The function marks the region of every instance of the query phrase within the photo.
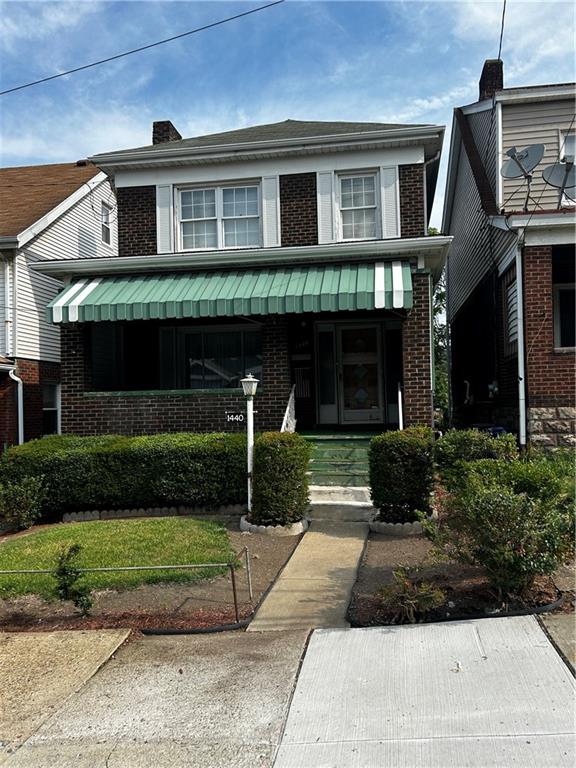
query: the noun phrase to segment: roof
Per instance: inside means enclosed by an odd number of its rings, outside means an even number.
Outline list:
[[[76,191],[85,183],[100,173],[99,169],[91,163],[79,165],[75,163],[0,168],[0,237],[16,237]]]
[[[326,137],[368,133],[379,131],[424,127],[429,124],[396,124],[369,122],[315,121],[288,120],[280,122],[260,125],[224,132],[160,143],[126,150],[120,150],[117,154],[126,152],[138,152],[161,151],[167,147],[174,148],[200,148],[245,143],[269,141],[280,141],[289,139]],[[116,154],[110,151],[106,156]]]

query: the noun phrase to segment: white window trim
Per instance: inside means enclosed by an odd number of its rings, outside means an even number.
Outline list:
[[[101,242],[105,245],[111,247],[112,245],[112,232],[111,221],[112,207],[104,201],[102,199],[101,204]],[[105,227],[108,232],[108,241],[104,237],[104,233]],[[104,215],[105,211],[107,214],[107,220],[104,219]]]
[[[559,157],[562,161],[566,138],[569,135],[575,135],[576,131],[572,130],[565,130],[559,129]],[[560,202],[560,207],[573,207],[576,205],[576,201],[566,195],[566,193],[562,193],[562,198]]]
[[[335,216],[336,238],[337,242],[362,242],[378,240],[382,239],[382,205],[381,196],[380,173],[378,169],[369,168],[350,171],[335,172],[335,181],[333,188]],[[364,238],[343,238],[343,227],[341,201],[341,180],[345,178],[352,178],[365,177],[373,175],[375,188],[375,232],[374,237]],[[358,210],[356,209],[346,209],[349,210]]]
[[[560,349],[565,350],[574,349],[574,347],[562,346],[561,341],[560,314],[560,299],[559,295],[562,290],[570,290],[574,291],[575,287],[573,283],[553,283],[553,312],[554,334],[554,349]]]
[[[263,226],[262,193],[261,179],[243,179],[219,184],[206,184],[180,185],[174,188],[174,213],[177,248],[179,252],[200,252],[226,250],[245,250],[251,248],[263,248]],[[185,248],[182,231],[181,206],[181,193],[188,191],[197,191],[200,190],[215,190],[216,216],[202,221],[216,220],[217,247],[191,248]],[[257,187],[258,211],[257,216],[235,217],[223,217],[223,190],[233,188],[244,188],[247,187]],[[246,245],[229,246],[224,244],[224,222],[228,219],[243,219],[258,218],[259,241],[258,245],[244,246]]]

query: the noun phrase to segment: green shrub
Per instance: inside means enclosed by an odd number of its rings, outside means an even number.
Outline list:
[[[498,487],[490,482],[485,486],[473,481],[457,493],[447,496],[444,512],[438,524],[427,522],[426,527],[442,554],[459,562],[482,566],[500,599],[524,595],[537,575],[551,574],[573,548],[572,531],[573,519],[556,499],[531,498],[525,493],[516,493],[508,487]]]
[[[449,487],[459,472],[459,462],[467,462],[482,459],[495,459],[512,460],[518,457],[518,450],[515,437],[509,434],[493,437],[488,433],[473,429],[467,430],[450,430],[435,442],[434,457],[439,472],[444,483]]]
[[[11,528],[22,529],[31,527],[41,515],[41,507],[46,491],[41,477],[29,476],[16,481],[7,480],[0,484],[0,524],[4,524]]]
[[[261,434],[255,441],[254,459],[253,501],[251,518],[254,523],[262,525],[287,525],[303,519],[309,505],[307,475],[310,456],[310,444],[298,433],[282,433],[270,432]]]
[[[393,582],[381,588],[378,594],[382,606],[393,613],[393,621],[401,624],[408,623],[414,623],[442,605],[446,599],[445,592],[430,582],[419,579],[417,575],[417,570],[408,566],[399,566],[393,573]]]
[[[53,573],[57,583],[56,590],[57,597],[61,600],[71,600],[82,616],[87,616],[93,605],[90,589],[86,584],[78,584],[79,580],[83,575],[77,563],[77,559],[82,547],[76,543],[62,549],[58,557],[57,565]]]
[[[433,466],[433,435],[431,429],[424,427],[413,427],[402,431],[388,432],[373,438],[370,443],[369,458],[371,497],[381,520],[389,522],[411,522],[418,519],[418,512],[429,512],[434,475]]]
[[[196,434],[180,433],[134,437],[112,435],[95,437],[56,436],[34,441],[9,449],[0,462],[0,476],[15,483],[34,475],[42,475],[45,479],[45,496],[41,506],[43,519],[58,520],[65,511],[179,505],[214,507],[246,502],[246,441],[244,436],[235,434]]]

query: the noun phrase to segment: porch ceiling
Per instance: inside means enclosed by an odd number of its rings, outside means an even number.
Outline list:
[[[412,285],[410,264],[406,261],[376,263],[299,266],[291,268],[111,276],[81,279],[70,284],[48,305],[48,320],[55,323],[163,319],[234,317],[238,316],[412,308]]]

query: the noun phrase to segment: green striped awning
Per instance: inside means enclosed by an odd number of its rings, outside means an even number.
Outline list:
[[[297,313],[312,313],[412,307],[412,282],[409,262],[396,261],[366,264],[331,265],[227,271],[107,276],[80,279],[68,285],[48,306],[48,320],[55,323],[161,319],[205,318]]]

